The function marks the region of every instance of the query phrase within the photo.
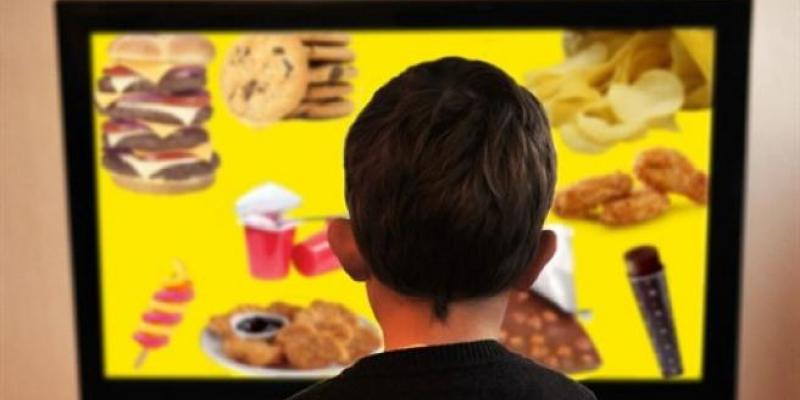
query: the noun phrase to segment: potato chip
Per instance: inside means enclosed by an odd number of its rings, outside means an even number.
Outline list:
[[[559,129],[562,140],[571,148],[577,151],[594,154],[601,153],[607,150],[611,146],[594,142],[583,135],[583,134],[575,124],[563,124]]]
[[[631,83],[639,77],[643,72],[657,64],[667,62],[664,57],[668,57],[668,53],[663,57],[659,55],[659,52],[664,52],[668,50],[668,45],[670,37],[669,31],[663,30],[653,30],[649,31],[637,31],[631,37],[617,52],[612,55],[611,62],[614,66],[614,70],[612,78],[613,82],[627,83]],[[605,85],[605,90],[609,86]]]
[[[553,75],[564,77],[564,76],[589,67],[601,64],[609,59],[609,52],[605,45],[601,43],[596,43],[567,58],[563,63],[552,67],[531,72],[527,77],[529,82],[534,83],[542,76]]]
[[[674,115],[664,116],[665,117],[656,118],[651,120],[648,125],[650,128],[654,128],[666,130],[675,132],[679,131],[679,126],[678,126]]]
[[[695,61],[706,79],[709,83],[713,83],[713,57],[715,50],[714,35],[714,31],[705,29],[675,29],[672,34],[678,39]]]
[[[608,59],[609,53],[608,49],[603,43],[595,43],[569,58],[559,66],[555,67],[554,70],[565,74],[584,68],[597,65],[603,63]]]
[[[544,102],[556,95],[563,84],[565,80],[565,76],[560,74],[548,73],[539,73],[541,74],[532,75],[529,79],[527,87],[535,94],[540,101]]]
[[[699,67],[697,63],[682,43],[674,37],[670,42],[671,66],[671,71],[675,73],[681,80],[684,86],[686,99],[683,108],[688,109],[709,107],[711,98],[708,82]]]
[[[551,125],[558,127],[566,123],[572,122],[579,111],[585,107],[587,103],[587,99],[576,98],[576,99],[557,100],[544,103]]]
[[[615,53],[632,35],[635,32],[631,30],[573,30],[564,32],[563,46],[566,57],[570,57],[582,50],[596,43],[601,43],[606,46],[610,54]]]
[[[674,131],[679,130],[674,115],[682,108],[700,108],[710,106],[713,42],[713,32],[707,30],[685,29],[672,30],[660,29],[656,30],[575,30],[565,32],[563,45],[567,59],[561,64],[545,70],[536,71],[528,76],[527,85],[539,98],[547,110],[552,125],[558,128],[565,143],[575,150],[587,153],[603,152],[617,142],[639,138],[652,128]]]
[[[673,114],[681,108],[684,100],[684,96],[682,83],[674,73],[663,70],[651,70],[646,72],[632,85],[613,84],[609,89],[607,96],[608,101],[612,110],[622,121],[643,122]]]
[[[644,134],[647,128],[646,121],[642,120],[636,121],[624,121],[617,118],[610,109],[606,107],[584,112],[577,115],[576,120],[576,125],[585,138],[595,143],[610,145],[618,141],[629,140],[636,138]]]
[[[613,81],[621,83],[631,83],[636,81],[644,72],[654,69],[669,69],[672,59],[668,50],[668,41],[660,44],[639,49],[636,53],[631,53],[625,58],[620,60],[615,71]]]
[[[706,84],[693,90],[687,94],[684,102],[683,109],[701,109],[710,107],[712,98],[710,85]]]

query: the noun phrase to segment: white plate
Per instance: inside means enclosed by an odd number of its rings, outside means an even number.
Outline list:
[[[201,346],[204,352],[212,359],[219,364],[231,370],[247,376],[254,377],[272,379],[291,379],[314,380],[326,379],[338,375],[346,366],[337,365],[325,368],[304,370],[287,368],[265,367],[260,367],[249,365],[227,357],[222,350],[222,341],[208,330],[204,329],[201,335]],[[371,328],[373,324],[365,320],[362,320],[362,324],[368,324]],[[382,351],[382,347],[376,350],[376,353]]]

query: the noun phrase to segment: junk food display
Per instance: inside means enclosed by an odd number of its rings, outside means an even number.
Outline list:
[[[558,251],[530,289],[512,293],[498,340],[512,352],[580,380],[693,380],[702,379],[709,203],[714,172],[711,168],[714,31],[666,27],[648,30],[483,29],[479,30],[278,30],[147,32],[104,31],[90,33],[91,76],[94,106],[94,166],[96,186],[103,375],[110,379],[213,379],[320,380],[383,350],[382,335],[362,284],[349,279],[327,241],[329,219],[347,216],[343,163],[345,138],[354,119],[381,86],[414,64],[449,56],[483,60],[496,65],[539,98],[547,110],[558,160],[555,194],[545,226],[556,234]],[[163,283],[165,266],[178,260],[174,276]]]

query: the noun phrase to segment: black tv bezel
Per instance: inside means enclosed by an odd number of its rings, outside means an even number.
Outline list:
[[[449,29],[602,27],[649,28],[665,26],[702,26],[716,29],[716,42],[712,161],[707,262],[708,266],[702,379],[697,382],[652,380],[584,380],[600,399],[734,399],[736,388],[741,267],[741,249],[746,139],[745,135],[751,6],[748,0],[672,0],[664,1],[626,0],[541,0],[537,1],[293,1],[265,2],[213,1],[172,3],[139,1],[58,1],[56,6],[66,167],[68,183],[73,284],[82,399],[194,398],[198,399],[243,398],[281,399],[311,384],[307,381],[284,381],[205,379],[112,379],[104,377],[101,326],[98,233],[96,204],[92,96],[89,39],[91,33],[101,31],[145,31],[311,29]]]

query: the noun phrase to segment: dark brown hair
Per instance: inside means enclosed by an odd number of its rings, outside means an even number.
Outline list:
[[[555,179],[555,156],[547,118],[541,105],[533,95],[501,70],[485,62],[449,57],[412,66],[379,89],[350,128],[345,150],[346,196],[357,244],[375,277],[381,282],[401,294],[432,300],[435,314],[441,321],[446,319],[449,301],[490,296],[510,287],[533,259],[543,222],[551,204]]]

